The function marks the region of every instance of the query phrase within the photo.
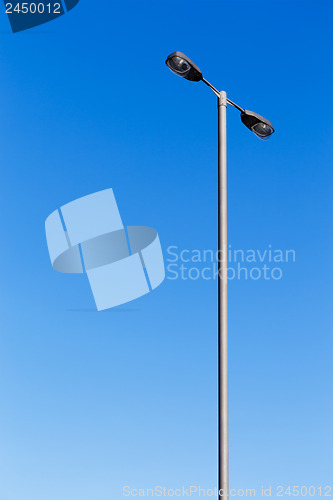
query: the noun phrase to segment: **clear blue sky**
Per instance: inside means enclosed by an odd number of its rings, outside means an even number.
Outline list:
[[[332,381],[332,75],[332,4],[327,1],[261,2],[257,1],[123,2],[81,0],[76,8],[56,21],[26,32],[13,35],[3,8],[0,15],[1,161],[2,261],[0,359],[0,500],[121,500],[123,487],[175,486],[194,484],[209,488],[216,484],[216,281],[167,280],[153,293],[117,309],[97,314],[86,278],[54,273],[50,265],[44,234],[44,220],[57,207],[86,194],[113,187],[125,225],[150,225],[158,230],[165,255],[170,245],[183,249],[216,249],[217,176],[216,99],[208,88],[176,78],[163,62],[174,49],[187,53],[201,68],[208,79],[238,103],[271,119],[277,132],[266,144],[259,140],[240,123],[238,111],[228,109],[229,241],[234,249],[295,249],[297,262],[284,265],[282,280],[235,280],[230,283],[230,409],[231,485],[236,488],[259,488],[263,485],[326,485],[333,482]]]

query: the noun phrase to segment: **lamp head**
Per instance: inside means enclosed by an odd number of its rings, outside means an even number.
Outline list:
[[[274,133],[274,129],[272,124],[270,121],[254,112],[247,110],[243,110],[241,113],[241,119],[244,124],[261,139],[266,140]]]
[[[198,82],[202,80],[202,73],[200,69],[184,54],[182,52],[176,51],[169,55],[165,61],[170,70],[176,74],[188,80]]]

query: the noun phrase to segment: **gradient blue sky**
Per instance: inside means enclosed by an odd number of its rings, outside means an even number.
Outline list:
[[[257,489],[263,485],[327,485],[333,482],[332,381],[332,75],[332,4],[327,1],[261,2],[257,1],[123,2],[81,0],[77,7],[63,17],[39,28],[13,35],[3,8],[0,15],[1,163],[2,261],[0,359],[0,500],[120,500],[124,484],[136,488],[197,484],[208,489],[216,484],[216,281],[166,281],[153,293],[117,309],[97,314],[87,280],[82,276],[59,275],[50,268],[43,223],[53,209],[81,196],[112,186],[125,224],[154,226],[158,231],[165,254],[171,244],[183,249],[216,248],[217,176],[216,99],[208,88],[176,78],[163,63],[170,51],[181,50],[194,59],[209,80],[240,104],[268,117],[275,125],[277,133],[265,144],[240,124],[238,111],[228,109],[229,213],[229,241],[235,249],[295,249],[297,262],[285,265],[281,281],[231,281],[230,286],[230,406],[231,486]]]

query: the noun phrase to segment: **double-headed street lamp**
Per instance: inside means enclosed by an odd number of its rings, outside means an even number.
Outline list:
[[[178,51],[169,55],[166,60],[167,66],[176,74],[188,80],[196,82],[202,81],[218,96],[218,254],[223,256],[218,263],[218,345],[218,484],[219,496],[229,497],[229,445],[228,416],[228,329],[227,264],[227,153],[226,130],[226,111],[228,103],[241,112],[241,121],[256,135],[265,141],[275,132],[271,122],[258,114],[242,108],[227,98],[226,91],[219,91],[203,78],[201,70],[184,54]]]

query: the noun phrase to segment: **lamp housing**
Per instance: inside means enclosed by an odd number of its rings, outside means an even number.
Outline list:
[[[275,131],[273,126],[271,122],[267,119],[263,117],[252,111],[246,110],[244,109],[241,113],[241,120],[246,126],[248,128],[253,132],[260,138],[264,140],[268,139]]]
[[[165,62],[171,71],[180,76],[188,80],[198,82],[202,80],[202,73],[200,69],[184,54],[182,52],[176,51],[168,56]]]

